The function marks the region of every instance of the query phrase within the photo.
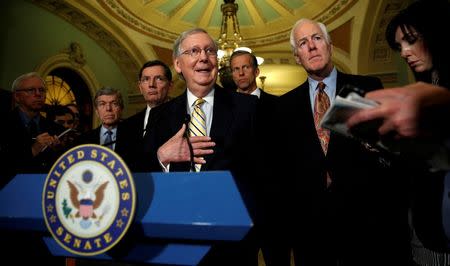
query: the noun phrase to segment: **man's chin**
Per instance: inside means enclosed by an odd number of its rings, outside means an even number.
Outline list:
[[[42,110],[44,106],[44,104],[40,105],[33,105],[33,110],[39,112],[37,111],[42,111]]]

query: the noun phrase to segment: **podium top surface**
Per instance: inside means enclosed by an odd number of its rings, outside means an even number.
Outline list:
[[[184,172],[166,173],[137,173],[133,174],[137,196],[137,203],[135,225],[140,226],[144,235],[148,237],[211,240],[237,240],[242,239],[252,226],[252,221],[243,202],[232,176],[228,171],[212,171],[195,173]],[[47,231],[43,217],[42,208],[42,193],[46,177],[46,174],[19,174],[0,191],[0,227],[5,228],[15,228],[21,230]]]

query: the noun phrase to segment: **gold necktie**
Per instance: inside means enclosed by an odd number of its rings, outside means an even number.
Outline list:
[[[200,98],[194,102],[194,107],[191,115],[191,119],[189,124],[189,128],[190,136],[206,136],[206,118],[205,114],[201,108],[201,106],[205,101],[204,99]],[[198,172],[200,171],[202,165],[200,164],[195,164],[195,171]]]

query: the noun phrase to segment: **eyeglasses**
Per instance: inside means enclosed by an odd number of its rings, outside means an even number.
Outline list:
[[[154,77],[153,78],[149,76],[144,76],[138,81],[143,84],[148,84],[152,80],[158,84],[163,84],[169,80],[163,76],[158,75]]]
[[[44,94],[48,91],[45,88],[41,87],[39,88],[30,88],[20,89],[16,89],[16,92],[24,92],[29,95],[38,94],[36,93]]]
[[[120,104],[119,103],[115,101],[111,102],[107,102],[101,101],[97,103],[97,107],[102,109],[106,109],[108,107],[106,106],[110,106],[114,109],[116,109],[120,108]]]
[[[194,47],[192,48],[181,52],[181,54],[188,55],[189,55],[194,58],[198,58],[201,54],[202,51],[204,51],[206,55],[210,57],[214,57],[217,56],[217,49],[210,47],[209,47],[202,49],[198,47]]]

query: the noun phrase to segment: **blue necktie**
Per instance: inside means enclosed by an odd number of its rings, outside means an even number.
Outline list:
[[[113,150],[113,146],[112,137],[113,132],[111,130],[107,130],[109,131],[105,132],[106,136],[104,144],[105,146]]]

